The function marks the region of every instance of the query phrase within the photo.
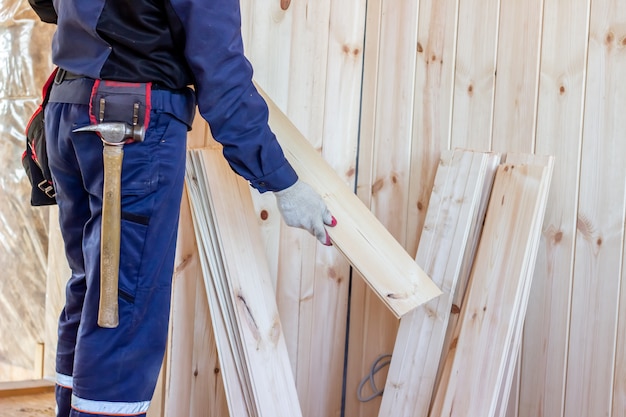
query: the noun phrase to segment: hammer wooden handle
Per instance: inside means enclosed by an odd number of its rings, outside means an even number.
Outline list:
[[[104,176],[101,233],[101,261],[100,294],[98,318],[98,326],[106,328],[116,328],[119,323],[118,289],[119,275],[120,250],[121,214],[121,175],[123,155],[123,146],[114,146],[105,144],[103,148]]]

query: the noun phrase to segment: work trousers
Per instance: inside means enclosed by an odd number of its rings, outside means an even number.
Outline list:
[[[79,78],[55,84],[45,111],[45,124],[49,162],[54,183],[59,211],[59,221],[71,274],[66,287],[66,302],[59,319],[56,365],[57,377],[57,417],[145,415],[152,397],[165,350],[168,328],[171,288],[180,202],[184,180],[187,131],[194,114],[195,99],[192,91],[152,90],[150,119],[144,141],[125,144],[122,170],[121,205],[122,212],[119,287],[119,326],[115,328],[102,328],[97,325],[100,285],[100,248],[103,172],[102,142],[97,134],[88,132],[72,133],[74,129],[90,124],[88,101],[93,80]]]

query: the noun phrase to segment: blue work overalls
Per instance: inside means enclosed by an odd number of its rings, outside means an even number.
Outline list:
[[[191,89],[179,91],[153,89],[151,95],[152,110],[144,142],[125,144],[122,172],[122,212],[119,290],[119,326],[113,329],[97,327],[100,266],[100,237],[103,177],[102,142],[96,133],[73,133],[74,128],[90,125],[88,100],[94,80],[85,77],[54,84],[45,115],[49,162],[55,185],[61,228],[67,256],[72,273],[66,289],[66,303],[59,320],[57,360],[57,416],[122,415],[145,415],[151,399],[162,362],[167,339],[171,285],[180,203],[184,179],[187,132],[194,115],[195,99]]]

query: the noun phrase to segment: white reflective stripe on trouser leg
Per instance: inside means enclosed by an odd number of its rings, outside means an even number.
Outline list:
[[[73,383],[73,377],[65,374],[57,373],[56,376],[56,384],[63,387],[70,389],[72,389]]]
[[[132,402],[115,402],[92,400],[83,399],[78,397],[74,394],[72,394],[71,404],[73,408],[79,411],[88,413],[125,416],[146,413],[150,405],[150,401]]]

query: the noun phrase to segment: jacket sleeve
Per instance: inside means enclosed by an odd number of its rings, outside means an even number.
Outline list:
[[[252,83],[252,66],[244,56],[242,39],[239,0],[169,0],[185,34],[185,56],[195,80],[200,114],[209,124],[213,135],[223,146],[224,155],[234,171],[245,178],[260,192],[281,190],[295,183],[297,175],[286,159],[280,146],[268,124],[268,107]]]
[[[43,22],[57,24],[57,14],[54,8],[52,0],[29,0],[30,5],[40,18]]]

